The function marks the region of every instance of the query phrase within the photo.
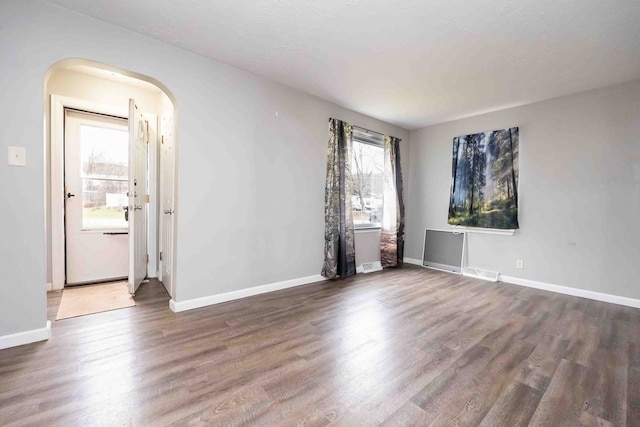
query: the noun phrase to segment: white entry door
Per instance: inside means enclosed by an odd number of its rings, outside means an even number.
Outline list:
[[[172,298],[174,297],[172,279],[173,251],[174,202],[173,198],[175,165],[173,129],[173,123],[171,117],[163,117],[161,127],[162,133],[160,155],[161,166],[160,167],[161,183],[160,187],[161,201],[160,207],[161,211],[161,281]]]
[[[147,275],[147,264],[148,260],[147,249],[147,212],[149,199],[147,177],[147,154],[149,138],[148,125],[143,118],[142,114],[134,100],[130,98],[129,105],[129,187],[128,198],[129,202],[128,209],[129,253],[129,290],[133,295]]]
[[[70,285],[124,278],[128,276],[128,228],[123,209],[127,204],[129,143],[127,120],[67,109],[65,115],[65,236],[66,258],[66,284]]]

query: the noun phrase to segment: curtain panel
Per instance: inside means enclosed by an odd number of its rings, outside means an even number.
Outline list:
[[[356,273],[354,236],[354,228],[351,199],[353,182],[351,172],[352,126],[345,122],[335,119],[329,119],[329,134],[327,158],[327,169],[325,195],[325,234],[324,263],[321,275],[331,279],[347,277]]]
[[[403,194],[403,185],[400,161],[399,140],[400,139],[384,135],[384,183],[382,224],[380,248],[381,246],[381,263],[382,267],[390,267],[402,265],[404,252],[404,230],[405,218]]]

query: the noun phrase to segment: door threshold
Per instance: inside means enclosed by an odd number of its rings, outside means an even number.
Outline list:
[[[64,284],[64,288],[70,288],[80,286],[103,284],[122,281],[128,281],[128,276],[123,276],[125,277],[110,278],[91,281],[68,284]]]

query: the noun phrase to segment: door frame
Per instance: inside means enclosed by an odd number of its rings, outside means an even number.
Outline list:
[[[157,238],[159,254],[165,253],[164,240],[165,235],[164,222],[164,202],[166,193],[171,193],[173,202],[173,212],[171,213],[172,231],[171,230],[172,237],[169,244],[172,252],[170,267],[170,286],[167,290],[171,298],[171,302],[175,300],[176,287],[175,282],[176,248],[176,212],[177,204],[176,200],[177,194],[177,163],[175,117],[176,113],[175,108],[170,118],[171,122],[168,130],[163,127],[164,116],[158,116],[158,134],[159,140],[157,156],[158,172],[158,179],[157,183],[158,193],[158,240]],[[164,168],[163,143],[165,136],[171,139],[173,145],[171,166],[173,170],[173,186],[165,189],[163,177],[166,172]],[[158,261],[158,277],[167,288],[164,278],[164,266],[167,261],[159,256]]]
[[[56,289],[63,289],[65,279],[64,218],[64,190],[63,175],[62,152],[64,137],[64,107],[83,109],[98,109],[106,112],[111,111],[118,115],[128,113],[126,104],[123,109],[90,101],[55,94],[48,92],[47,85],[52,73],[61,69],[66,69],[72,65],[85,65],[100,70],[116,73],[152,84],[160,90],[168,103],[166,106],[172,117],[173,152],[174,160],[173,166],[174,174],[173,188],[166,190],[173,193],[174,212],[172,216],[173,230],[171,245],[173,252],[171,271],[171,299],[169,305],[175,300],[178,287],[177,248],[179,203],[178,186],[179,152],[180,142],[178,126],[179,120],[179,111],[176,98],[169,88],[153,77],[85,58],[60,58],[49,67],[44,77],[45,97],[44,101],[49,110],[44,112],[44,146],[45,160],[43,177],[45,192],[45,222],[44,226],[45,236],[46,269],[51,271],[51,283],[46,284],[47,291],[55,289],[52,283],[56,283]],[[47,248],[50,240],[52,249]],[[161,123],[159,114],[157,123]],[[158,136],[160,130],[158,125]]]
[[[51,94],[50,107],[50,114],[51,118],[50,125],[50,187],[51,193],[50,198],[51,214],[51,266],[52,290],[63,290],[66,279],[65,267],[66,263],[65,237],[64,172],[64,108],[70,108],[121,117],[128,117],[128,107],[123,108],[80,99]]]
[[[124,220],[124,212],[120,209],[120,228],[98,227],[83,228],[83,210],[86,194],[83,194],[83,181],[81,172],[83,144],[81,129],[83,125],[96,126],[102,129],[116,130],[122,132],[122,149],[126,150],[124,160],[128,159],[129,143],[128,119],[123,117],[109,116],[88,111],[66,108],[65,113],[65,133],[64,154],[65,158],[64,185],[66,197],[64,195],[66,278],[65,287],[102,282],[126,280],[128,273],[128,235],[109,236],[105,234],[126,232],[128,225]],[[67,198],[70,192],[77,196],[72,199]],[[121,185],[127,180],[120,178]],[[102,254],[110,254],[106,258]]]

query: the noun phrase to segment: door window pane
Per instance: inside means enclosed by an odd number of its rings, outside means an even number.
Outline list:
[[[81,125],[81,173],[83,189],[82,195],[83,201],[82,224],[82,230],[126,230],[128,226],[123,208],[128,204],[127,192],[128,188],[128,131],[93,126]]]
[[[102,230],[127,229],[128,225],[125,219],[125,212],[122,207],[128,205],[127,191],[128,181],[85,179],[83,181],[83,203],[82,230]]]
[[[82,167],[81,176],[95,178],[111,178],[128,179],[128,131],[93,126],[81,125],[81,161]]]

